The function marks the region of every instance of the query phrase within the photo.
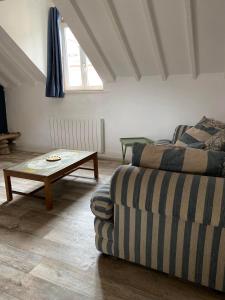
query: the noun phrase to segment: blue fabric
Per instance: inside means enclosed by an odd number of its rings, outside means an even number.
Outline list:
[[[51,97],[62,98],[64,97],[63,82],[62,63],[61,52],[60,33],[59,24],[60,20],[60,16],[59,11],[54,7],[49,8],[48,27],[48,41],[47,64],[47,70],[46,93],[46,97]]]
[[[0,134],[2,133],[6,133],[8,132],[7,123],[6,111],[5,98],[4,88],[0,85]]]

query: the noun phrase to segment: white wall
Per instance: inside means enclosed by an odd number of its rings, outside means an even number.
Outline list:
[[[129,78],[119,78],[116,83],[109,84],[105,87],[106,91],[102,93],[72,94],[67,95],[63,100],[46,98],[44,96],[44,86],[29,87],[25,88],[23,87],[7,91],[7,108],[9,128],[13,131],[22,131],[22,136],[19,142],[20,147],[29,150],[33,149],[43,151],[49,150],[50,145],[48,127],[48,117],[53,115],[67,117],[102,117],[105,119],[106,139],[106,150],[107,156],[114,157],[120,157],[121,151],[119,140],[120,137],[138,136],[145,136],[153,139],[166,138],[171,138],[173,132],[176,125],[181,124],[194,124],[204,115],[216,118],[225,122],[225,82],[223,74],[216,74],[212,75],[201,75],[196,81],[187,76],[171,76],[167,81],[163,81],[157,77],[145,77],[139,82]]]
[[[11,37],[22,49],[27,55],[37,66],[45,75],[46,73],[46,65],[47,25],[48,11],[50,4],[50,0],[8,0],[0,2],[0,24]]]

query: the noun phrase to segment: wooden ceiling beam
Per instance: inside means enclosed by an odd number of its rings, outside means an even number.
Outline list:
[[[132,51],[127,37],[119,17],[118,13],[114,4],[113,0],[103,0],[106,10],[110,19],[112,23],[117,36],[118,36],[121,45],[125,56],[129,65],[130,66],[134,76],[137,80],[141,80],[141,73]]]
[[[39,80],[43,82],[45,78],[44,74],[38,69],[30,59],[23,51],[12,39],[5,31],[0,25],[0,41],[1,39],[0,47],[0,51],[5,58],[14,66],[23,79],[22,81],[32,84],[36,84]]]
[[[187,36],[187,44],[189,56],[191,72],[194,79],[196,79],[198,75],[197,61],[196,50],[195,36],[194,25],[193,9],[193,5],[192,0],[184,0],[185,15],[186,23],[185,21]]]
[[[6,78],[13,84],[17,86],[20,86],[21,85],[21,81],[14,75],[12,70],[11,70],[7,67],[1,63],[0,64],[0,70],[1,72],[4,76]]]
[[[0,74],[0,85],[1,85],[5,88],[9,87],[8,86],[8,83],[6,79]]]
[[[164,59],[162,47],[159,36],[157,26],[153,9],[153,5],[151,0],[142,0],[143,8],[148,29],[149,37],[151,43],[153,48],[153,53],[155,60],[156,66],[163,80],[167,80],[168,74],[165,61]]]

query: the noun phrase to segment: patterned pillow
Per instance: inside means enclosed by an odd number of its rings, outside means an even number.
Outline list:
[[[214,135],[205,142],[205,150],[223,151],[225,151],[225,130],[221,130]]]
[[[196,143],[204,143],[210,138],[217,133],[222,130],[222,129],[214,127],[206,126],[199,123],[193,127],[189,129],[179,138],[175,144],[177,146],[187,147],[188,146],[191,144]]]
[[[206,118],[208,117],[204,116],[203,117],[198,124],[203,125],[207,127],[214,127],[222,129],[225,129],[225,123],[222,122],[211,118]]]
[[[178,139],[189,129],[193,126],[183,125],[178,125],[175,129],[172,140],[172,144],[175,144]]]

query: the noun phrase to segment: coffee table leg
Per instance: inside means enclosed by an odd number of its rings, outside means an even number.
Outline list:
[[[94,169],[94,176],[96,180],[99,178],[98,167],[98,158],[96,153],[93,159]]]
[[[45,194],[45,198],[46,208],[47,210],[51,210],[53,207],[53,199],[52,194],[51,183],[48,181],[46,181],[44,186]]]
[[[9,175],[8,176],[4,170],[4,173],[5,187],[6,191],[7,201],[11,201],[13,199],[12,192],[11,179]]]

